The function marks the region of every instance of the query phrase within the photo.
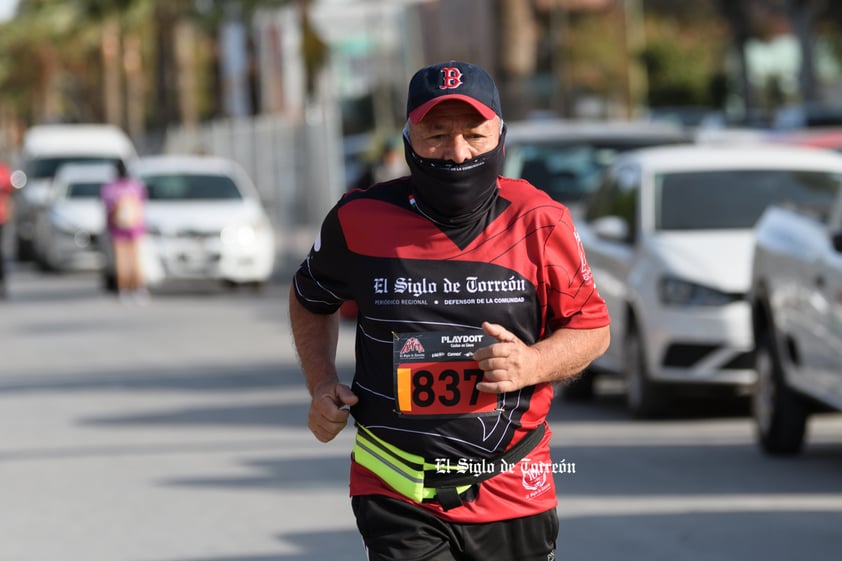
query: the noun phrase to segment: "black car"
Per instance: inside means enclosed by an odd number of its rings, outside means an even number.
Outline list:
[[[574,209],[594,190],[604,169],[612,163],[617,154],[628,150],[659,145],[689,143],[693,141],[692,134],[682,127],[666,123],[643,121],[621,121],[565,120],[550,119],[507,123],[507,155],[503,176],[524,178],[536,187],[545,191],[554,199]]]

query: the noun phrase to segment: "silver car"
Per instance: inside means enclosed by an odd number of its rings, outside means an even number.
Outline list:
[[[59,168],[47,194],[44,205],[38,209],[34,219],[34,244],[37,263],[43,270],[58,271],[81,270],[98,270],[102,265],[102,256],[97,242],[105,227],[105,216],[100,194],[102,186],[116,175],[114,166],[109,164],[66,164]]]
[[[645,121],[600,121],[546,119],[508,123],[506,143],[507,155],[503,175],[527,180],[536,187],[547,192],[552,198],[568,206],[574,213],[578,213],[583,202],[596,188],[603,172],[619,154],[631,150],[646,147],[670,144],[688,143],[693,139],[684,128],[670,124]]]
[[[828,151],[757,143],[753,145],[662,147],[632,151],[618,158],[589,202],[578,229],[594,276],[611,315],[611,344],[606,354],[595,361],[591,371],[619,374],[625,378],[627,403],[631,412],[640,417],[656,416],[668,410],[678,393],[713,394],[747,394],[756,380],[753,360],[754,342],[748,293],[750,287],[755,224],[767,206],[805,198],[817,189],[838,185],[842,172],[842,158]]]
[[[21,150],[21,169],[17,171],[18,179],[15,183],[15,200],[14,225],[16,252],[16,259],[20,261],[45,260],[37,252],[35,237],[36,219],[47,204],[52,182],[58,170],[66,164],[74,163],[115,165],[118,161],[129,162],[136,158],[136,151],[130,138],[119,128],[105,124],[47,124],[33,126],[26,131]]]
[[[208,156],[176,155],[141,157],[130,171],[146,185],[148,196],[145,213],[147,235],[140,246],[146,284],[152,287],[174,281],[218,281],[230,285],[263,286],[274,272],[276,250],[274,230],[253,183],[241,167],[230,159]],[[106,265],[103,272],[105,287],[112,291],[115,287],[113,257],[108,249],[111,243],[105,243]]]

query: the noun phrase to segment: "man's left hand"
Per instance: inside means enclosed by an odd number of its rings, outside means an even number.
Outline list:
[[[513,391],[537,383],[537,373],[540,362],[539,352],[529,346],[512,333],[499,324],[484,322],[482,326],[484,332],[488,335],[495,338],[498,342],[479,349],[475,353],[474,357],[485,374],[483,380],[476,385],[477,390],[492,393],[503,393]]]

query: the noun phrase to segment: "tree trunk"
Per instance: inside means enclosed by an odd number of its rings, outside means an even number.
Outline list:
[[[136,143],[145,137],[145,103],[142,52],[142,41],[140,36],[136,31],[127,36],[124,42],[123,64],[126,76],[126,109],[127,131]]]
[[[121,35],[121,27],[118,19],[114,17],[107,20],[104,24],[102,30],[101,48],[103,60],[103,70],[104,74],[103,87],[105,118],[106,122],[119,127],[123,127],[124,113],[122,67],[123,53]]]
[[[198,83],[198,72],[195,54],[196,42],[196,34],[192,23],[186,19],[176,24],[174,31],[175,35],[175,53],[178,82],[178,96],[180,119],[181,125],[191,130],[197,128],[199,123],[199,117],[197,93]]]
[[[734,49],[737,60],[737,78],[738,84],[737,88],[742,98],[745,124],[749,122],[754,111],[754,97],[749,76],[748,60],[746,54],[746,45],[749,35],[749,22],[744,4],[745,0],[720,0],[720,8],[728,20],[732,29]]]
[[[823,4],[823,0],[787,0],[787,6],[793,29],[798,39],[802,57],[799,73],[800,96],[802,103],[809,104],[819,101],[819,94],[816,81],[812,26],[817,12]]]
[[[503,75],[502,91],[504,112],[510,120],[523,118],[529,105],[530,107],[528,80],[534,74],[537,55],[536,25],[531,0],[500,0],[500,58]]]
[[[175,17],[174,5],[169,2],[156,2],[155,6],[156,34],[156,44],[157,48],[156,65],[156,122],[159,132],[163,132],[167,125],[178,121],[177,106],[177,77],[174,60],[174,32],[173,28]]]

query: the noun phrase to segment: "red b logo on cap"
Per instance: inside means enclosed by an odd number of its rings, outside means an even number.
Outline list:
[[[452,67],[445,67],[441,69],[442,77],[442,84],[438,87],[441,89],[454,89],[462,85],[462,73],[458,68]]]

